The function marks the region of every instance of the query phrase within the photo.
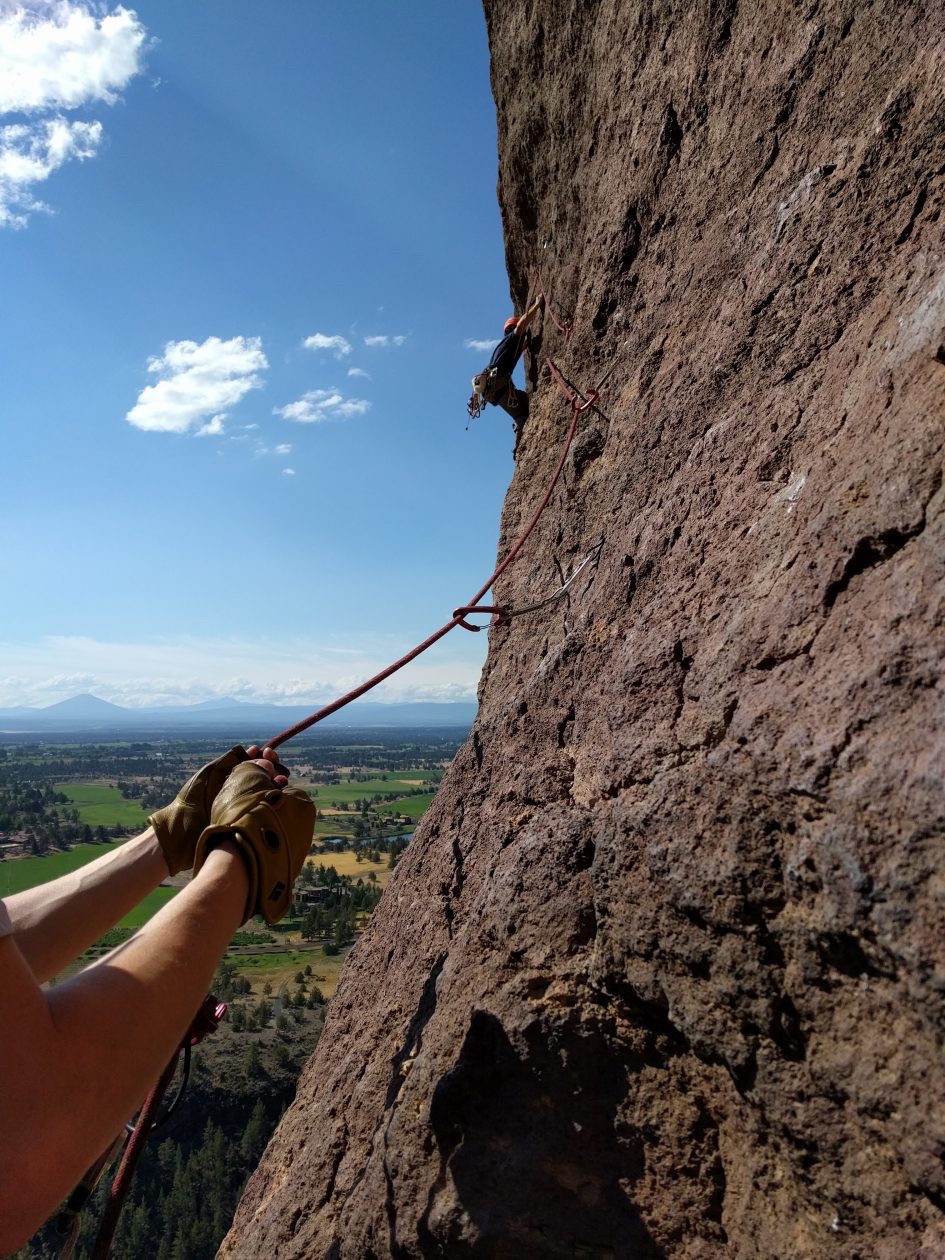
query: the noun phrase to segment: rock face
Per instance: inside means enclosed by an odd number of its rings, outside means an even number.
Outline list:
[[[350,961],[299,1094],[248,1188],[223,1257],[730,1257],[892,1260],[945,1257],[945,489],[945,22],[940,4],[615,0],[486,0],[500,134],[500,180],[509,272],[519,307],[542,283],[557,321],[574,320],[568,344],[546,313],[534,366],[532,408],[503,515],[503,553],[542,497],[568,424],[569,405],[542,365],[546,352],[585,390],[611,369],[597,411],[586,414],[547,512],[496,594],[509,607],[544,598],[602,537],[601,555],[555,605],[492,630],[478,722]]]

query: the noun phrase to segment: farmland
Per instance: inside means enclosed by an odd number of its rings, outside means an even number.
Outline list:
[[[314,868],[325,868],[332,867],[341,875],[367,879],[373,873],[379,885],[384,886],[393,872],[388,860],[374,861],[368,858],[359,856],[351,851],[342,850],[335,853],[321,855],[311,858],[309,864]]]
[[[349,949],[342,950],[335,956],[326,956],[322,948],[308,950],[292,950],[269,954],[227,955],[229,963],[251,983],[253,994],[262,995],[267,983],[275,993],[302,969],[309,965],[314,973],[312,978],[326,999],[334,993]]]
[[[420,795],[399,800],[394,803],[379,804],[375,807],[379,815],[390,814],[403,815],[418,821],[434,799],[434,793],[425,793]]]
[[[402,833],[410,828],[395,817],[419,820],[427,808],[458,741],[439,734],[429,742],[383,733],[366,741],[333,743],[313,741],[285,753],[293,782],[311,792],[319,811],[312,854],[299,886],[311,889],[330,882],[330,892],[309,914],[287,919],[276,932],[285,949],[270,946],[252,954],[247,945],[231,956],[234,966],[251,980],[254,991],[267,983],[277,987],[309,961],[324,983],[318,982],[326,997],[333,989],[349,944],[360,931],[408,840]],[[168,740],[128,743],[113,740],[101,743],[59,741],[51,745],[0,746],[0,821],[0,856],[0,897],[38,886],[76,870],[143,830],[150,811],[173,798],[181,783],[218,749],[207,741]],[[140,926],[173,897],[185,881],[177,879],[154,890],[119,923],[128,930]]]
[[[98,825],[132,827],[142,831],[147,824],[147,813],[137,801],[124,799],[117,787],[93,783],[61,783],[56,785],[56,790],[68,797],[70,805],[78,811],[80,821],[94,827]]]

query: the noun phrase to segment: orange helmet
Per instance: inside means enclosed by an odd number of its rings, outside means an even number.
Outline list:
[[[503,331],[507,334],[510,331],[516,328],[518,323],[518,317],[513,315],[505,322]]]

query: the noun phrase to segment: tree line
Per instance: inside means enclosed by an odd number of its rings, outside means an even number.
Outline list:
[[[145,1149],[110,1250],[111,1260],[212,1260],[230,1223],[247,1178],[255,1168],[282,1113],[294,1097],[296,1077],[315,1046],[324,1021],[324,1002],[311,975],[300,972],[291,991],[283,997],[279,1015],[267,998],[265,1020],[258,1002],[244,992],[236,969],[225,960],[213,983],[214,994],[231,1004],[227,1020],[194,1054],[192,1078],[182,1103],[165,1128],[155,1132]],[[111,1179],[104,1179],[85,1214],[73,1260],[89,1260]],[[12,1260],[53,1260],[61,1254],[63,1241],[51,1220]]]

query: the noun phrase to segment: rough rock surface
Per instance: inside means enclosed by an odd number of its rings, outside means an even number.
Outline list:
[[[478,722],[348,965],[315,1058],[245,1197],[221,1254],[227,1257],[803,1257],[884,1260],[945,1257],[945,510],[945,21],[940,4],[708,0],[486,0],[500,132],[500,185],[511,286],[520,306],[542,278],[556,316],[575,320],[567,346],[546,314],[542,346],[585,388],[613,367],[597,412],[585,420],[547,514],[497,594],[511,606],[545,596],[603,534],[601,560],[546,612],[492,631]],[[537,360],[532,412],[502,517],[505,549],[542,496],[568,422],[568,405]]]

